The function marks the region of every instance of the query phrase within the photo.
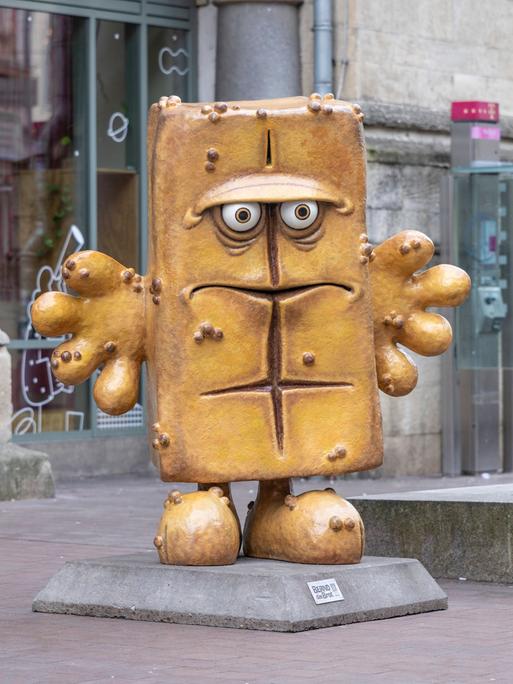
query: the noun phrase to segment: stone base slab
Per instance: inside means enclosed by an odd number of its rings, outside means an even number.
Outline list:
[[[153,551],[138,554],[67,562],[33,601],[33,611],[40,612],[123,618],[150,621],[287,632],[292,632],[419,613],[447,608],[447,596],[418,561],[413,559],[366,557],[358,565],[307,565],[240,557],[233,566],[186,567],[160,565]],[[344,599],[316,605],[307,582],[335,579]]]
[[[52,498],[55,494],[54,482],[50,462],[46,454],[36,451],[25,449],[14,443],[8,442],[0,445],[0,500],[47,498]]]
[[[513,584],[513,483],[489,485],[355,497],[349,499],[363,517],[366,530],[366,548],[370,553],[393,557],[403,555],[419,559],[434,577],[503,583]]]

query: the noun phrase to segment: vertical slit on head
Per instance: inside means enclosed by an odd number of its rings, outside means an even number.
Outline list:
[[[271,133],[270,129],[267,130],[266,147],[266,166],[271,168],[272,164],[272,154],[271,137]]]

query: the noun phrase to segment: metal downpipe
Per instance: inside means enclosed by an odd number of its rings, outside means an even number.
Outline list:
[[[332,91],[333,69],[333,23],[332,0],[314,0],[314,24],[313,28],[314,36],[314,90],[322,95]]]

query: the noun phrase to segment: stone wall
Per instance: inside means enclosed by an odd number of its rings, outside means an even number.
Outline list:
[[[432,109],[447,110],[452,100],[479,99],[499,101],[504,113],[513,114],[513,52],[511,48],[511,28],[513,20],[513,3],[509,0],[497,0],[487,3],[476,0],[372,0],[335,0],[335,58],[339,77],[341,60],[346,54],[348,62],[342,95],[351,99],[415,105]],[[312,0],[306,1],[302,12],[311,14]],[[304,86],[309,87],[309,76],[304,72]],[[302,38],[305,45],[310,41],[303,30]],[[309,60],[305,54],[304,63],[306,73]]]
[[[334,92],[343,99],[360,103],[364,112],[368,158],[368,232],[372,242],[380,242],[401,229],[410,228],[421,230],[440,244],[440,182],[449,165],[449,112],[451,101],[479,99],[498,101],[504,118],[502,159],[513,160],[513,52],[511,48],[511,27],[513,23],[513,1],[503,0],[487,3],[485,18],[483,3],[473,0],[334,0]],[[419,385],[408,397],[397,399],[382,396],[386,454],[381,473],[430,475],[441,473],[441,359],[415,357],[419,367]],[[305,94],[313,90],[313,0],[305,0],[300,12],[302,83]]]
[[[441,364],[439,358],[423,358],[408,352],[415,360],[419,368],[419,382],[412,394],[402,398],[391,398],[381,393],[381,398],[385,439],[385,461],[382,470],[384,474],[404,475],[409,474],[435,475],[441,472],[441,427],[440,412],[441,390]],[[440,238],[439,215],[439,186],[441,177],[445,170],[439,166],[407,163],[389,163],[377,161],[368,164],[368,232],[372,243],[379,243],[390,235],[403,229],[416,229],[426,233],[438,244]],[[372,141],[372,132],[367,135]],[[372,151],[372,142],[367,142]]]

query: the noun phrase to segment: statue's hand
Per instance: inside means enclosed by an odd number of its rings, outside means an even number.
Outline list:
[[[434,248],[432,241],[420,232],[408,230],[400,233],[387,240],[375,249],[373,258],[369,266],[371,285],[377,372],[380,389],[389,395],[400,396],[407,394],[415,387],[417,380],[417,369],[413,361],[403,352],[397,348],[397,342],[422,355],[431,356],[443,353],[448,347],[452,339],[451,326],[445,318],[438,314],[424,311],[428,307],[440,307],[457,306],[464,301],[470,290],[470,278],[462,269],[449,265],[437,265],[421,273],[414,273],[427,264],[433,256]]]
[[[37,331],[44,336],[58,336],[69,333],[73,336],[63,343],[53,352],[51,365],[55,375],[63,384],[78,384],[86,380],[100,365],[105,364],[94,386],[94,398],[101,409],[109,414],[118,415],[132,408],[138,397],[140,366],[144,358],[144,285],[142,277],[134,273],[133,269],[126,269],[117,261],[99,252],[85,251],[74,254],[67,260],[62,273],[68,287],[78,293],[79,297],[59,292],[48,292],[40,296],[32,305],[32,322]]]

